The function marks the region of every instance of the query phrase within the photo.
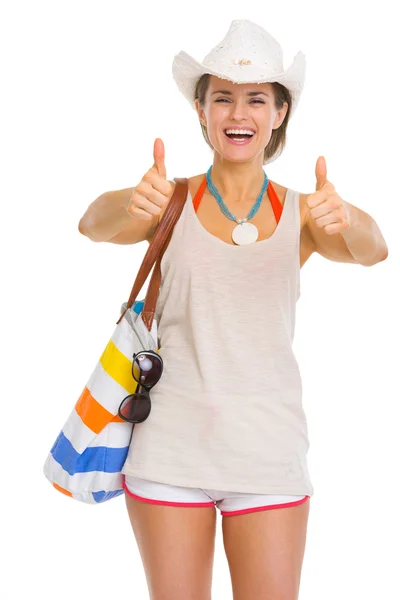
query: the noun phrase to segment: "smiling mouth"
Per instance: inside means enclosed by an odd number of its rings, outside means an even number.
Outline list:
[[[238,134],[236,133],[231,133],[227,134],[225,129],[224,132],[224,133],[229,139],[237,141],[241,141],[248,140],[252,139],[255,135],[255,133],[252,135],[245,133]]]

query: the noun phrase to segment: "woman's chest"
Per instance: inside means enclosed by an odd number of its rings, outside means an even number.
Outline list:
[[[199,223],[205,231],[230,245],[235,245],[232,237],[232,233],[237,224],[223,213],[216,199],[206,188],[196,209],[196,215]],[[259,232],[258,241],[266,240],[273,237],[279,226],[278,217],[266,192],[257,213],[249,221],[256,226]],[[304,265],[313,252],[313,245],[307,227],[308,208],[306,202],[307,194],[299,194],[298,198],[300,218],[300,266]],[[231,199],[228,207],[231,213],[237,218],[246,218],[254,204],[254,200],[247,203],[236,203]],[[285,203],[288,199],[288,189],[276,183],[271,181],[272,185],[283,211]],[[200,175],[188,179],[190,196],[194,199],[205,176]]]

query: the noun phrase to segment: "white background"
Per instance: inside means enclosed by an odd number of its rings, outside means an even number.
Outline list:
[[[315,491],[311,504],[300,600],[400,598],[399,567],[399,338],[398,145],[399,133],[398,30],[393,1],[367,2],[265,1],[244,2],[93,2],[86,1],[4,2],[0,13],[1,75],[1,303],[2,360],[1,479],[3,572],[0,593],[2,600],[126,597],[146,600],[147,594],[144,575],[122,496],[100,506],[87,506],[57,493],[43,476],[42,467],[50,448],[79,396],[115,326],[121,303],[127,299],[147,242],[132,247],[92,242],[78,232],[78,222],[90,202],[103,192],[136,185],[153,162],[153,139],[160,137],[165,141],[167,177],[187,177],[207,171],[213,157],[201,134],[196,115],[171,78],[172,57],[182,49],[200,61],[224,37],[233,19],[251,19],[267,29],[282,45],[286,69],[299,49],[307,58],[306,82],[299,106],[289,126],[287,147],[280,158],[264,168],[271,179],[307,194],[315,191],[315,164],[319,154],[326,157],[329,179],[342,197],[375,217],[389,247],[389,259],[372,267],[335,263],[314,254],[302,270],[301,297],[298,303],[295,348],[303,379],[303,400],[309,424],[309,467]],[[214,599],[230,598],[230,579],[218,526],[214,579]]]

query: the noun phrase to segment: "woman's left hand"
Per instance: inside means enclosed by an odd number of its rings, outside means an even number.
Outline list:
[[[342,232],[350,227],[350,214],[345,202],[337,193],[333,184],[327,180],[327,169],[324,156],[320,156],[317,161],[315,170],[316,178],[316,192],[308,195],[307,204],[310,209],[310,214],[318,227],[323,227],[325,231],[329,235]]]

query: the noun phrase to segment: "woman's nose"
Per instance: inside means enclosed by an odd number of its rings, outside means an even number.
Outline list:
[[[238,101],[237,102],[233,102],[231,106],[231,117],[236,117],[236,119],[245,117],[247,116],[248,108],[246,102],[242,102]]]

